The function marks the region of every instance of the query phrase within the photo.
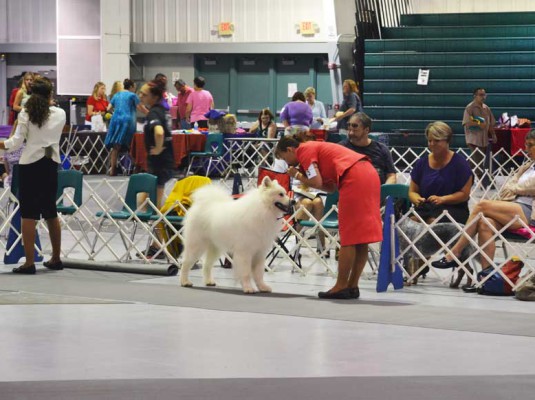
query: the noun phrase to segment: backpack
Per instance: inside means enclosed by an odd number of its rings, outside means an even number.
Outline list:
[[[511,286],[491,265],[478,273],[478,281],[485,279],[488,275],[492,275],[481,287],[477,289],[477,293],[485,295],[506,296],[511,296],[514,294]],[[524,263],[518,257],[512,257],[502,268],[501,270],[509,279],[514,285],[517,282]]]

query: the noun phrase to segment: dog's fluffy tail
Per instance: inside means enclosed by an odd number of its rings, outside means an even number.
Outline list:
[[[232,197],[231,197],[226,189],[222,187],[217,185],[212,184],[210,185],[206,185],[195,191],[192,195],[193,205],[202,207],[206,204],[216,204],[228,201],[232,201]]]

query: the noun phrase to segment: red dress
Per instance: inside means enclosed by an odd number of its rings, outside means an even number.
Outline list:
[[[300,169],[311,178],[312,163],[316,163],[324,183],[335,183],[339,192],[339,201],[338,208],[340,241],[342,246],[370,243],[382,241],[382,223],[380,213],[380,180],[377,172],[367,157],[338,144],[323,142],[311,142],[301,143],[295,152],[300,165]]]
[[[10,95],[8,104],[10,108],[9,118],[8,121],[8,125],[13,125],[17,118],[18,113],[13,109],[14,102],[17,94],[20,88],[19,89],[18,87],[13,89]]]
[[[87,106],[92,105],[93,105],[93,112],[106,112],[109,103],[107,100],[103,99],[97,100],[94,96],[90,96],[87,101]],[[86,116],[86,120],[87,122],[91,122],[91,117],[87,112]]]

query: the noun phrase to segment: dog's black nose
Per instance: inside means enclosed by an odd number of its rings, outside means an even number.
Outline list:
[[[291,199],[290,202],[290,206],[292,206],[296,205],[297,202],[293,199]]]

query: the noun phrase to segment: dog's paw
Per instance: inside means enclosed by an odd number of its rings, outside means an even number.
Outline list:
[[[272,288],[269,286],[265,284],[261,284],[263,285],[258,285],[258,288],[260,292],[266,293],[270,293],[272,292]]]
[[[184,287],[193,287],[193,283],[190,281],[184,281],[186,282],[181,282],[181,286]]]
[[[254,294],[255,292],[255,290],[251,287],[244,287],[243,290],[244,294]]]
[[[207,281],[209,282],[205,282],[205,285],[210,287],[214,287],[216,286],[216,282],[214,281]]]

